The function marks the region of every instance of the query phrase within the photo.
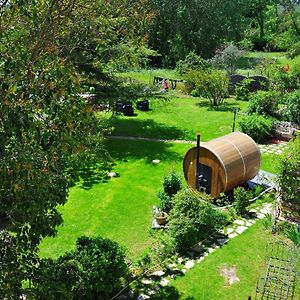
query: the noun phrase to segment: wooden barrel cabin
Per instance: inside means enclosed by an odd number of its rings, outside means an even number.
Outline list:
[[[183,164],[184,174],[186,180],[188,184],[192,189],[203,190],[214,198],[217,198],[221,192],[227,192],[238,186],[243,184],[256,176],[260,168],[260,151],[255,142],[246,134],[239,132],[234,132],[205,143],[200,143],[200,135],[198,138],[197,147],[192,148],[186,153]]]

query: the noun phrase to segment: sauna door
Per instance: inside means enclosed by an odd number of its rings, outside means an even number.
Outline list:
[[[203,190],[208,194],[212,193],[211,192],[211,188],[212,170],[209,166],[199,163],[199,169],[198,186],[198,190]]]

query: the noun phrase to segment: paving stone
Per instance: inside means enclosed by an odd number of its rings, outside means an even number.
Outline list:
[[[200,257],[197,261],[197,263],[200,263],[203,259],[204,261],[204,257]]]
[[[152,160],[152,163],[155,164],[159,164],[160,162],[160,160],[156,159]]]
[[[217,239],[218,244],[223,245],[227,243],[228,239],[229,238],[222,238],[224,239],[220,238],[222,239]]]
[[[256,216],[258,219],[262,219],[266,216],[265,215],[261,213],[257,213]]]
[[[172,263],[168,265],[169,266],[167,267],[172,269],[177,267],[177,264],[173,263]]]
[[[160,285],[163,286],[167,286],[169,284],[169,280],[165,278],[164,278],[160,281]]]
[[[137,298],[137,300],[143,300],[150,299],[150,296],[145,294],[140,294]]]
[[[232,223],[239,225],[244,225],[245,223],[245,221],[243,220],[236,220]]]
[[[152,276],[156,276],[160,277],[164,275],[166,273],[164,271],[160,270],[158,271],[156,271],[151,274]]]
[[[146,285],[152,284],[153,282],[153,280],[149,279],[142,279],[142,281],[141,282]]]
[[[184,259],[181,257],[179,257],[178,260],[179,263],[182,263]]]
[[[253,225],[254,223],[255,222],[246,221],[245,224],[245,226],[249,227]]]
[[[244,232],[247,228],[246,226],[239,226],[236,230],[237,233],[240,234]]]
[[[155,294],[155,291],[150,289],[148,291],[147,289],[147,294],[150,295],[150,296]]]
[[[185,264],[185,268],[188,269],[193,268],[195,264],[195,261],[193,260],[188,260]]]
[[[228,228],[227,230],[227,234],[230,234],[235,231],[234,230],[233,228]]]
[[[208,252],[211,253],[215,251],[217,249],[213,248],[208,248]]]
[[[181,273],[186,273],[188,271],[185,269],[180,270],[183,272]]]
[[[232,233],[227,236],[231,239],[237,236],[239,234],[235,233]]]

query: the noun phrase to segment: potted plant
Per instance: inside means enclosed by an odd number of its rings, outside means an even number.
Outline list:
[[[155,212],[154,217],[157,223],[157,224],[161,225],[165,225],[167,223],[168,215],[167,213],[162,211],[157,211],[159,212]]]

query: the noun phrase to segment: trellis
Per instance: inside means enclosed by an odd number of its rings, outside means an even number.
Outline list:
[[[256,293],[255,299],[260,300],[293,300],[295,291],[297,277],[297,273],[296,266],[298,262],[299,264],[298,257],[296,256],[297,250],[293,247],[291,247],[286,244],[282,242],[275,242],[267,245],[265,260],[267,266],[263,276],[257,280]]]

